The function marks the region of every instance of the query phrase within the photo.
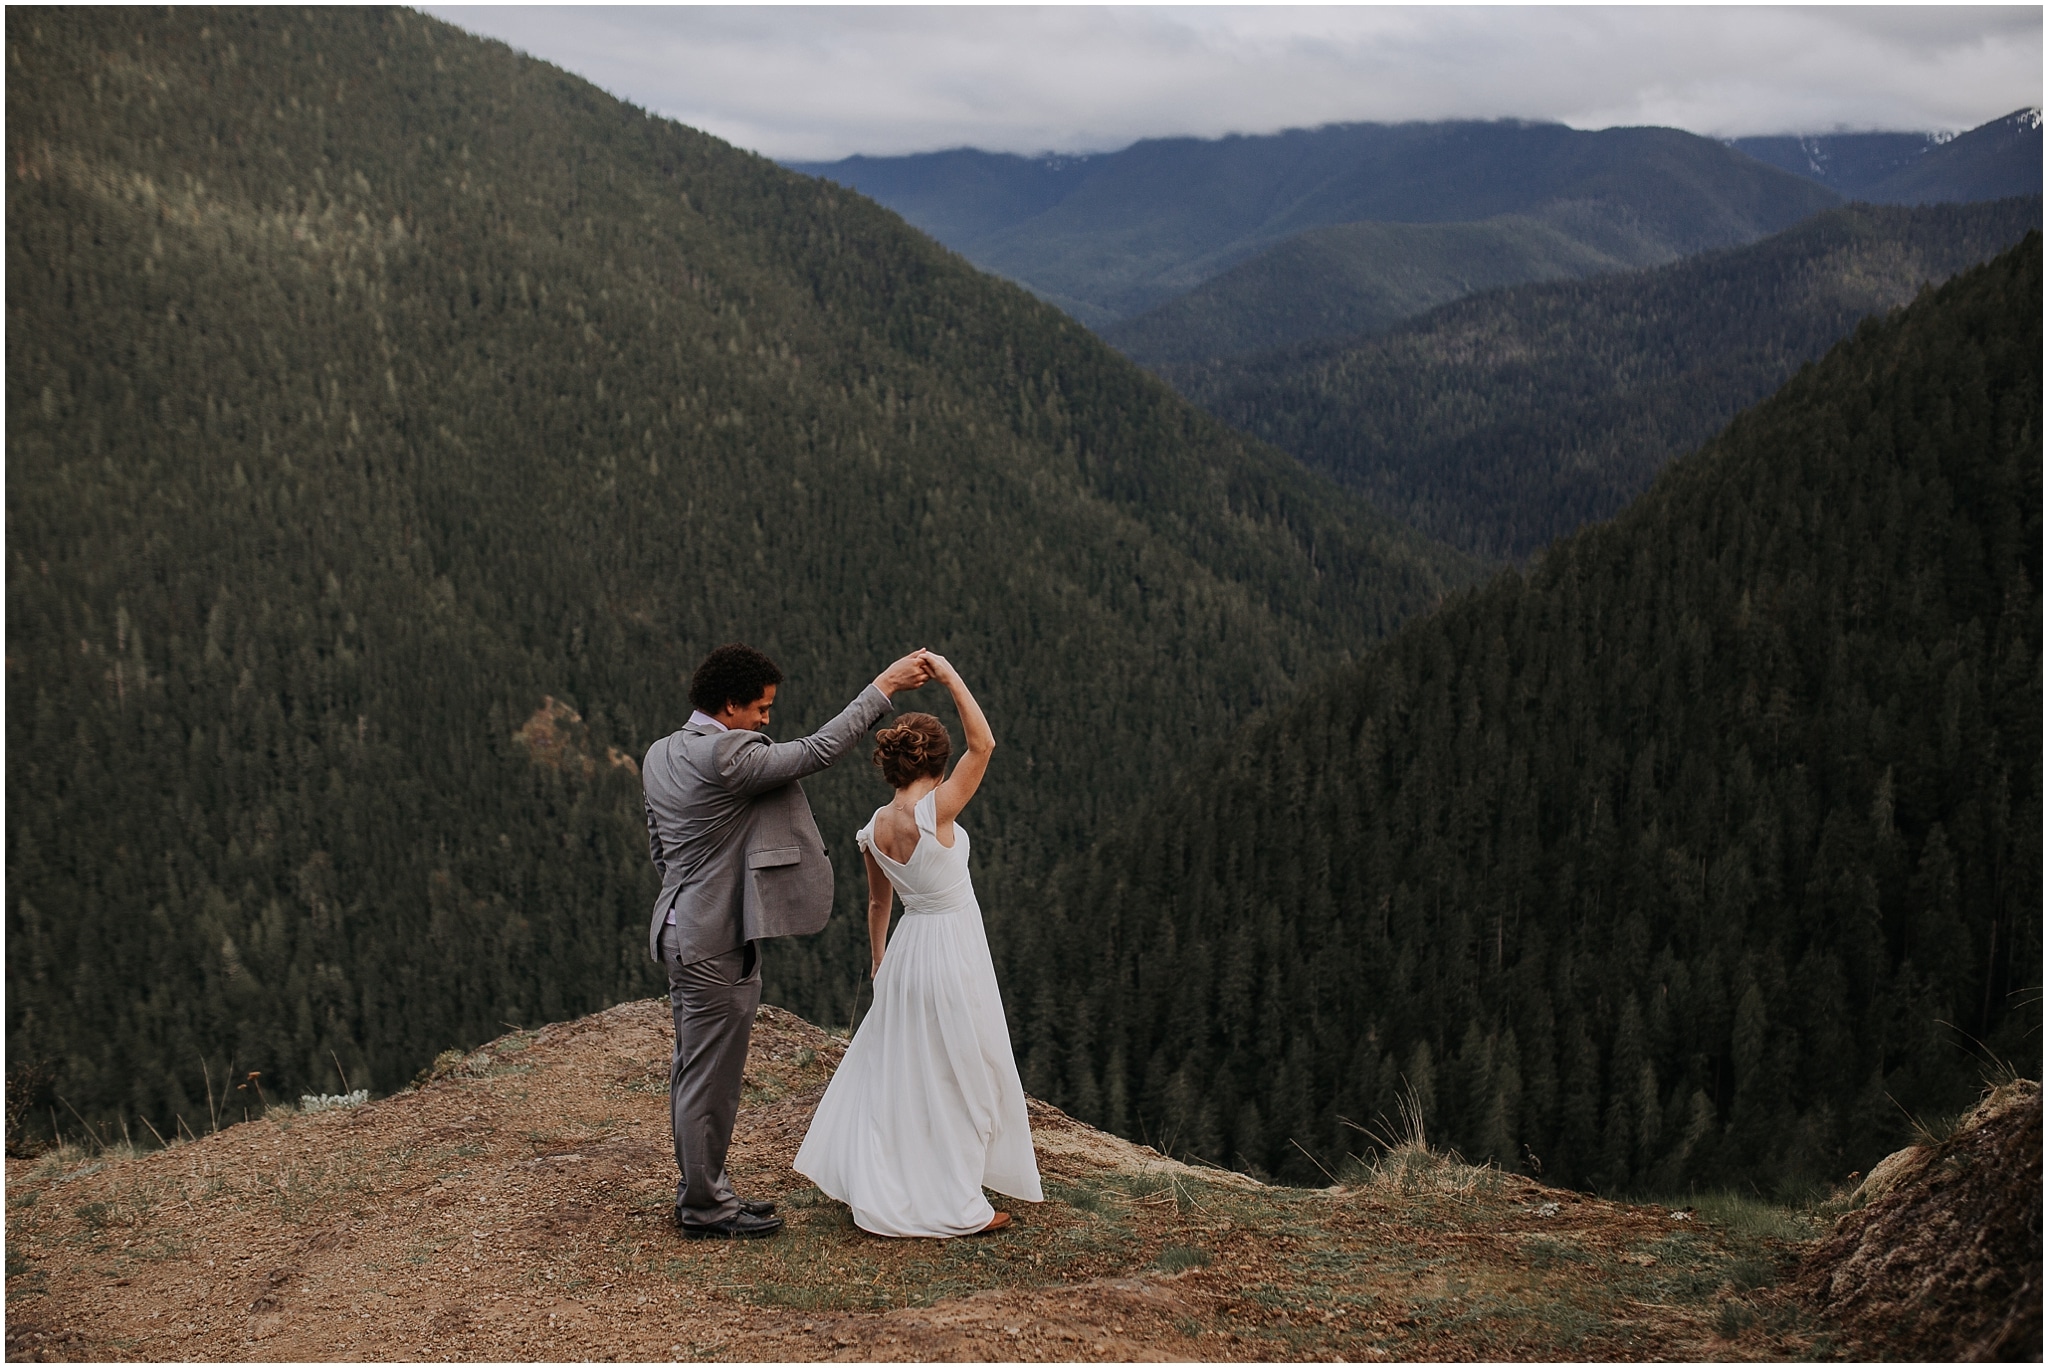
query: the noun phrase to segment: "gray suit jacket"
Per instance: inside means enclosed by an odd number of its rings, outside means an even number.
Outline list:
[[[808,738],[774,744],[765,734],[688,725],[651,745],[642,764],[643,796],[652,859],[663,880],[650,925],[649,953],[660,962],[663,929],[673,908],[682,963],[692,963],[737,949],[750,940],[816,932],[824,927],[832,907],[833,874],[799,779],[828,767],[892,707],[888,697],[871,685],[838,716]]]

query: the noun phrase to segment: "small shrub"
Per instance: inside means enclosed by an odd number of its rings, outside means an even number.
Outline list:
[[[458,1049],[449,1049],[439,1053],[431,1063],[420,1071],[412,1081],[411,1087],[420,1088],[432,1082],[466,1073],[465,1064],[469,1057],[467,1053]]]
[[[1755,1322],[1755,1313],[1745,1304],[1733,1301],[1721,1303],[1715,1319],[1715,1331],[1720,1337],[1730,1340],[1738,1338],[1742,1332]]]
[[[369,1099],[368,1089],[360,1089],[339,1095],[301,1095],[297,1109],[302,1113],[311,1113],[360,1106]]]

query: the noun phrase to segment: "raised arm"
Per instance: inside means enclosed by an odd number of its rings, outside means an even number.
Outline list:
[[[730,732],[718,738],[720,776],[728,788],[747,797],[776,788],[827,768],[856,743],[891,706],[888,697],[871,685],[837,716],[813,734],[787,742],[770,743],[757,739],[758,733]]]
[[[875,722],[891,708],[892,693],[919,686],[929,678],[930,667],[918,652],[894,662],[838,716],[810,736],[787,742],[762,744],[745,740],[745,734],[731,734],[721,739],[720,774],[727,786],[746,797],[773,789],[827,768],[859,740]]]
[[[966,751],[937,791],[935,806],[936,824],[942,838],[950,836],[953,821],[976,793],[986,772],[995,744],[992,731],[980,707],[957,670],[943,656],[923,652],[933,676],[947,688],[957,708],[965,734]]]

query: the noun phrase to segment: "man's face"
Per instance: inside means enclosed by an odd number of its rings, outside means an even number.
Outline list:
[[[716,714],[716,720],[733,730],[756,731],[763,729],[770,721],[770,712],[777,694],[779,685],[769,684],[763,694],[752,702],[744,705],[729,703]]]

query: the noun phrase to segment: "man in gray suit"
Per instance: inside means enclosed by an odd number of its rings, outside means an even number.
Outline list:
[[[892,707],[891,694],[926,683],[930,670],[916,652],[893,663],[839,715],[811,736],[779,744],[762,734],[783,677],[772,659],[749,647],[733,643],[713,650],[690,680],[691,718],[682,728],[650,746],[641,769],[651,857],[663,880],[650,925],[650,952],[667,970],[676,1036],[670,1078],[674,1152],[680,1172],[674,1217],[686,1236],[740,1238],[771,1235],[783,1226],[770,1202],[742,1200],[732,1190],[725,1169],[755,1012],[761,997],[758,942],[773,937],[814,933],[825,926],[832,906],[832,870],[799,780],[832,764]]]

